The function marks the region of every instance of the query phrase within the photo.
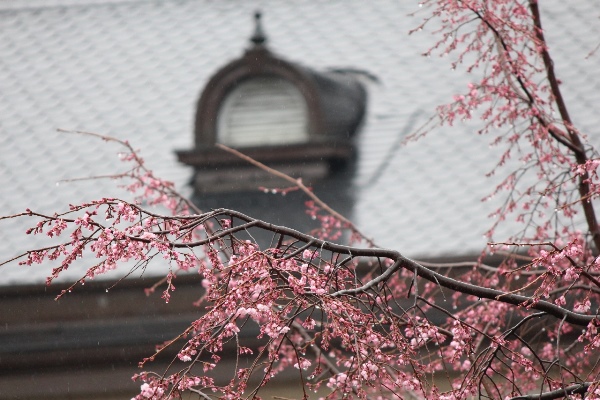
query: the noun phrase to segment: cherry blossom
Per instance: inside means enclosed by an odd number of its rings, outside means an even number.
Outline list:
[[[133,377],[141,386],[136,399],[176,399],[188,392],[204,399],[258,398],[263,387],[290,369],[304,387],[303,399],[316,389],[327,390],[326,399],[373,399],[407,398],[462,399],[474,397],[512,399],[543,398],[600,398],[600,371],[596,356],[600,347],[600,259],[600,232],[595,211],[600,190],[598,153],[570,119],[545,38],[537,1],[427,0],[421,3],[425,18],[414,34],[435,23],[438,41],[424,54],[454,56],[451,66],[473,74],[473,82],[437,110],[439,123],[453,126],[470,119],[481,119],[479,134],[489,136],[492,144],[504,150],[492,174],[505,174],[502,181],[489,194],[507,199],[496,212],[487,235],[490,242],[478,261],[441,264],[413,261],[396,250],[380,248],[302,183],[246,157],[239,156],[287,181],[292,187],[266,190],[279,196],[296,189],[307,194],[306,217],[319,223],[318,228],[306,234],[228,209],[200,210],[176,191],[173,184],[156,177],[130,143],[102,136],[123,146],[122,160],[128,168],[116,176],[132,194],[132,199],[100,198],[49,215],[31,210],[4,218],[25,218],[32,221],[26,235],[45,235],[56,244],[31,250],[12,259],[27,268],[50,261],[54,267],[47,280],[48,285],[83,258],[90,268],[58,298],[109,271],[123,269],[123,277],[142,272],[151,264],[163,266],[166,277],[146,291],[150,296],[158,287],[165,302],[176,296],[177,275],[183,272],[201,275],[198,317],[181,334],[158,346],[156,352],[140,362],[140,368],[152,369],[154,361],[165,356],[165,348],[178,352],[168,371],[144,371]],[[253,230],[271,232],[271,245],[263,246],[239,235]],[[498,237],[497,228],[508,221],[522,227],[509,237]],[[222,360],[229,353],[244,361],[232,372]],[[501,264],[486,263],[490,256],[503,256]],[[433,125],[413,135],[435,134]]]

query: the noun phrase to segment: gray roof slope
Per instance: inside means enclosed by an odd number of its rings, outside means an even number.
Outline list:
[[[383,246],[393,247],[417,258],[478,253],[484,243],[482,235],[491,222],[486,216],[494,209],[494,202],[480,203],[493,184],[483,176],[493,165],[495,149],[487,151],[490,138],[476,136],[473,125],[455,129],[440,128],[417,143],[399,147],[401,138],[423,123],[456,92],[464,90],[470,78],[460,71],[451,71],[449,59],[421,56],[435,38],[424,32],[406,35],[421,19],[407,15],[418,9],[417,2],[382,1],[238,1],[216,2],[207,0],[151,1],[101,1],[34,0],[0,2],[0,207],[2,214],[15,213],[28,207],[48,212],[78,201],[113,195],[124,196],[110,180],[55,185],[61,179],[110,173],[119,167],[116,147],[90,138],[56,133],[55,128],[78,129],[130,139],[157,174],[184,188],[191,172],[176,162],[172,150],[191,147],[195,104],[205,83],[216,70],[241,54],[252,31],[252,12],[262,8],[269,47],[279,55],[318,70],[339,67],[361,68],[378,77],[381,83],[369,85],[369,109],[360,145],[354,213],[356,224]],[[565,2],[549,0],[542,3],[548,38],[574,119],[588,133],[600,123],[600,78],[597,73],[598,55],[585,59],[600,38],[600,12],[593,2]],[[31,238],[15,233],[26,230],[21,221],[0,221],[0,258],[5,259],[32,245]],[[3,267],[1,285],[42,282],[49,268],[23,268],[12,265]],[[82,271],[71,271],[64,279],[78,277]]]

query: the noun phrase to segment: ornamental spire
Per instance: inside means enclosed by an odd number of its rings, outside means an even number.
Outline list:
[[[264,33],[264,32],[261,21],[261,17],[262,15],[260,11],[256,11],[254,16],[255,20],[255,29],[250,41],[254,43],[255,46],[263,46],[267,39]]]

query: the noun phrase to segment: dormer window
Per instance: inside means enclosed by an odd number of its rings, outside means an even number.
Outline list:
[[[309,140],[308,127],[308,113],[305,99],[297,87],[290,82],[277,76],[259,76],[247,80],[234,87],[224,100],[218,113],[217,134],[217,141],[232,147],[249,147],[305,143]]]
[[[259,185],[267,187],[279,184],[270,175],[215,147],[216,142],[240,149],[249,156],[293,176],[301,176],[308,185],[328,177],[332,171],[352,158],[354,150],[352,140],[361,124],[366,108],[366,91],[354,75],[343,72],[317,72],[309,68],[285,60],[271,53],[265,45],[265,39],[258,12],[255,16],[256,25],[254,34],[251,38],[252,45],[242,57],[229,63],[216,72],[206,85],[198,101],[194,136],[196,148],[177,151],[178,160],[195,168],[194,182],[197,193],[213,193],[256,189]]]

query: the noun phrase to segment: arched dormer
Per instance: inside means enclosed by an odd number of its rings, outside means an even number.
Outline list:
[[[229,184],[227,174],[232,175],[239,171],[233,169],[246,166],[245,162],[215,147],[218,142],[239,149],[251,157],[275,167],[285,166],[290,174],[318,179],[327,175],[333,166],[350,158],[353,154],[352,139],[361,124],[366,109],[366,91],[358,80],[351,74],[339,72],[318,72],[298,64],[287,61],[269,51],[266,46],[259,15],[257,12],[255,32],[251,39],[252,45],[242,56],[219,69],[207,83],[197,104],[194,133],[195,149],[177,151],[180,162],[196,167],[196,188],[202,192],[240,189],[240,184]],[[260,178],[243,180],[246,185],[264,185]],[[209,177],[215,169],[219,170],[218,177]]]

